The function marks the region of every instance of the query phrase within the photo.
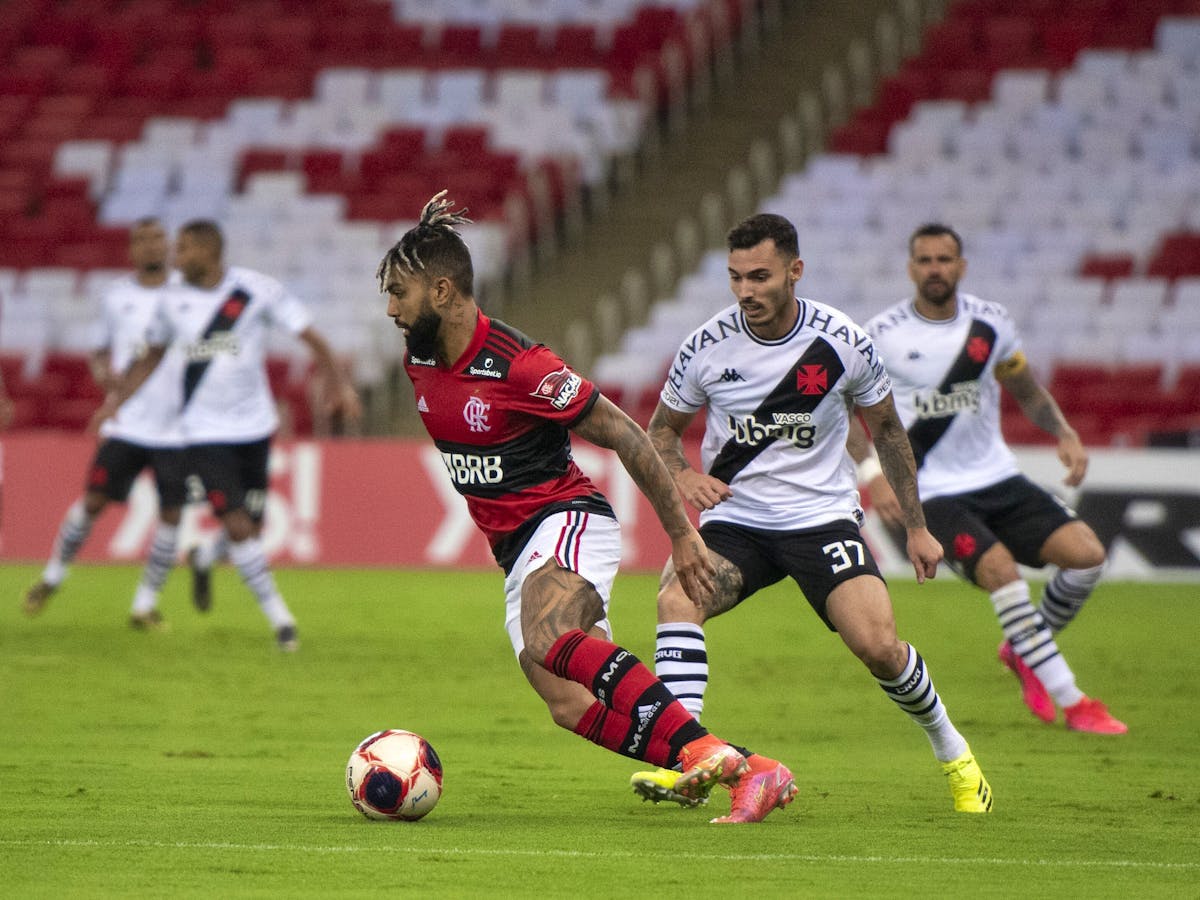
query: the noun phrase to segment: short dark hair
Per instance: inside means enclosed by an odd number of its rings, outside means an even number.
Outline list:
[[[747,218],[732,228],[727,235],[728,250],[749,249],[768,239],[773,240],[780,253],[789,258],[799,258],[798,234],[795,227],[786,217],[768,213],[760,213]]]
[[[962,256],[963,243],[960,236],[954,229],[942,223],[930,222],[922,225],[913,232],[909,240],[909,254],[913,255],[916,239],[926,237],[936,237],[949,236],[955,242],[957,255]]]
[[[414,276],[420,269],[426,277],[447,277],[460,293],[466,296],[473,296],[473,264],[469,250],[454,226],[472,223],[465,215],[466,209],[453,211],[453,202],[444,198],[447,192],[443,190],[426,204],[417,225],[405,233],[383,258],[377,270],[381,290],[385,289],[388,276],[393,267],[398,267]]]
[[[201,242],[210,245],[214,250],[218,258],[223,255],[224,241],[222,231],[215,221],[204,219],[197,219],[186,222],[180,229],[180,234],[186,234]]]

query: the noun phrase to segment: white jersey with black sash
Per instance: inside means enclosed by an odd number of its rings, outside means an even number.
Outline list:
[[[169,346],[163,365],[172,365],[177,372],[176,387],[184,437],[189,444],[256,442],[273,434],[279,422],[266,368],[268,332],[275,327],[297,336],[313,322],[308,309],[277,280],[259,272],[241,267],[229,267],[216,287],[205,289],[182,283],[162,291],[156,316],[147,329],[147,344]]]
[[[1020,357],[1021,344],[1013,322],[1003,306],[959,292],[955,317],[945,320],[932,320],[918,314],[911,299],[898,303],[869,320],[866,326],[893,379],[895,404],[910,437],[918,467],[918,483],[921,500],[979,490],[1019,473],[1016,460],[1004,441],[1000,429],[1000,386],[995,375],[996,366]]]
[[[661,396],[664,405],[688,414],[709,407],[701,453],[704,471],[730,485],[733,497],[702,513],[700,522],[719,521],[770,530],[793,530],[813,527],[839,520],[861,521],[853,464],[845,450],[851,405],[872,406],[884,399],[890,390],[890,380],[867,333],[838,309],[800,297],[798,321],[790,333],[776,340],[764,340],[751,333],[736,303],[711,318],[684,341],[673,363]]]

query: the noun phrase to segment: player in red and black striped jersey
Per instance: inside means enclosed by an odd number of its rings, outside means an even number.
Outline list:
[[[610,641],[606,608],[620,553],[619,527],[608,502],[571,458],[570,431],[615,452],[656,511],[672,541],[673,559],[688,594],[697,598],[713,589],[707,553],[646,433],[552,351],[480,311],[473,297],[473,270],[469,251],[455,227],[469,222],[441,192],[425,206],[419,222],[387,253],[377,273],[388,300],[387,313],[406,336],[405,368],[413,382],[417,408],[444,461],[449,475],[506,574],[506,627],[525,676],[547,704],[556,723],[611,751],[684,771],[676,790],[693,801],[703,801],[716,783],[736,783],[747,766],[743,753],[708,733],[635,656]]]

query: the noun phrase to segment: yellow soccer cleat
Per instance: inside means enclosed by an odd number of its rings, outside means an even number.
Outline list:
[[[969,747],[964,754],[942,766],[943,771],[947,777],[954,800],[956,811],[972,813],[986,813],[991,811],[993,803],[992,791]]]
[[[681,773],[672,769],[659,768],[652,772],[648,771],[636,772],[631,776],[630,783],[635,794],[656,804],[663,801],[669,801],[690,808],[707,803],[707,797],[698,800],[689,798],[674,790]]]

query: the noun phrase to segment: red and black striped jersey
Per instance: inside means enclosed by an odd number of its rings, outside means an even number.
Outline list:
[[[456,490],[465,497],[471,517],[487,538],[497,561],[507,571],[535,526],[548,515],[562,510],[583,509],[613,516],[612,509],[597,488],[572,460],[569,430],[589,413],[599,397],[597,387],[570,369],[557,354],[513,328],[480,312],[473,338],[462,356],[449,366],[406,353],[404,364],[414,389],[419,415],[440,453]]]

